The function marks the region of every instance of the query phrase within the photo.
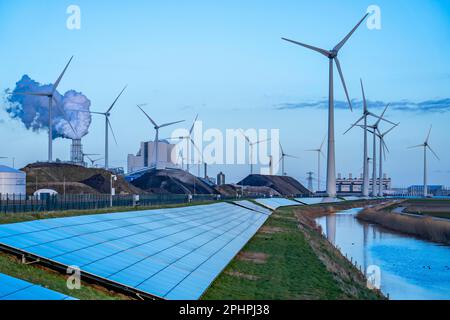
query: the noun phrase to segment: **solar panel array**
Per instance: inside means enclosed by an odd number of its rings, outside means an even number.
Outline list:
[[[238,205],[246,208],[252,210],[269,215],[273,212],[272,211],[266,208],[256,204],[250,201],[246,200],[241,200],[243,201],[234,201],[234,203]]]
[[[295,201],[283,198],[262,198],[260,199],[256,199],[255,201],[260,204],[264,206],[273,210],[275,210],[280,207],[287,206],[296,206],[303,205]]]
[[[28,282],[0,273],[0,300],[76,300],[73,298],[68,296]]]
[[[64,265],[79,267],[82,271],[118,284],[133,288],[151,295],[168,299],[198,299],[213,281],[267,219],[269,215],[249,210],[229,203],[219,203],[210,205],[94,215],[41,220],[0,226],[0,243]]]

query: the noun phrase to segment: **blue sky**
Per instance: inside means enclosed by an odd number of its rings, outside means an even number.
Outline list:
[[[373,111],[379,112],[381,103],[408,101],[414,103],[429,101],[439,105],[439,110],[426,107],[431,104],[418,104],[419,110],[392,109],[387,115],[391,120],[402,122],[397,131],[387,138],[391,152],[384,167],[397,187],[422,181],[422,159],[420,151],[406,148],[424,141],[430,123],[434,126],[431,143],[442,160],[430,160],[430,183],[449,184],[450,170],[449,130],[450,108],[447,104],[450,93],[450,41],[450,1],[263,1],[62,1],[0,0],[0,37],[3,49],[0,53],[0,89],[12,88],[24,73],[43,83],[53,82],[71,55],[76,56],[60,86],[62,93],[71,89],[83,92],[92,102],[91,110],[105,110],[125,84],[130,85],[111,117],[119,142],[118,146],[111,146],[111,164],[126,167],[126,154],[137,152],[140,141],[154,138],[152,129],[134,106],[138,103],[148,102],[148,112],[161,122],[183,119],[190,120],[199,112],[206,128],[280,128],[282,142],[288,152],[300,156],[301,160],[288,160],[286,171],[303,182],[307,171],[316,171],[315,157],[303,150],[319,145],[326,130],[326,110],[319,106],[301,107],[304,102],[315,103],[327,98],[327,60],[316,53],[281,41],[282,36],[330,49],[350,30],[373,3],[381,8],[382,30],[370,30],[363,24],[339,54],[351,98],[361,100],[359,77],[364,79],[367,98],[374,102]],[[10,120],[2,107],[0,113],[0,131],[1,155],[15,156],[18,167],[46,157],[46,133],[37,134],[27,131],[16,121]],[[336,124],[337,172],[359,174],[362,166],[360,131],[341,136],[349,124],[360,116],[360,108],[352,112],[337,107]],[[103,153],[103,119],[94,117],[89,134],[83,141],[86,152]],[[67,30],[66,25],[66,8],[74,3],[82,9],[81,30]],[[244,177],[248,166],[212,168],[211,173],[224,169],[231,181]],[[60,139],[55,142],[55,155],[63,160],[69,156],[69,141]],[[344,100],[342,87],[336,78],[335,94],[337,100]],[[301,106],[280,110],[281,105]]]

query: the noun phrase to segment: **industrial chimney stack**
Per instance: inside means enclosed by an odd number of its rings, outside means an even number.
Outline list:
[[[82,148],[81,139],[72,139],[71,152],[71,163],[79,165],[84,166],[83,152]]]

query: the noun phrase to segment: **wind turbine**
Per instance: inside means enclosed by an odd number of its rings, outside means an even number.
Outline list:
[[[366,198],[369,194],[369,173],[368,152],[367,130],[364,130],[364,145],[363,168],[363,182],[362,195]],[[368,116],[371,116],[380,119],[389,123],[395,126],[395,124],[383,118],[381,118],[368,110],[367,101],[366,102],[365,92],[362,79],[360,79],[362,95],[363,97],[363,115],[353,124],[351,126],[348,130],[344,132],[344,136],[347,133],[353,128],[358,125],[362,121],[364,121],[363,129],[367,129],[367,120]]]
[[[154,150],[155,160],[154,165],[155,163],[155,169],[158,169],[159,157],[158,158],[159,148],[159,130],[162,128],[166,127],[183,122],[184,122],[184,120],[173,122],[168,123],[160,125],[156,124],[156,122],[142,109],[141,105],[137,105],[137,106],[144,114],[154,127],[156,133],[155,135],[155,139]]]
[[[360,126],[365,130],[372,129],[372,131],[370,131],[373,135],[373,154],[372,163],[373,167],[372,172],[372,197],[375,197],[377,194],[377,185],[376,187],[377,179],[376,180],[377,173],[377,169],[376,167],[377,163],[376,146],[377,148],[376,140],[377,134],[376,136],[377,130],[379,133],[379,125],[381,121],[384,117],[385,111],[386,113],[388,106],[389,108],[389,104],[387,104],[381,115],[382,116],[376,117],[379,119],[373,124],[375,125],[370,125]]]
[[[91,112],[92,114],[96,114],[101,115],[105,117],[105,169],[108,170],[109,168],[109,131],[110,129],[115,142],[117,145],[117,140],[112,127],[111,123],[109,119],[112,110],[115,105],[120,97],[123,93],[126,90],[127,86],[125,86],[117,97],[113,102],[106,112]]]
[[[317,175],[318,187],[317,191],[320,191],[320,177],[321,169],[321,156],[324,156],[325,158],[323,151],[322,152],[323,148],[325,142],[326,136],[325,136],[319,148],[317,149],[313,149],[307,150],[305,151],[312,152],[317,152],[318,158],[318,168]]]
[[[192,143],[193,146],[198,150],[199,150],[194,141],[192,138],[192,134],[196,123],[198,119],[198,114],[197,114],[189,131],[189,134],[185,136],[182,136],[174,138],[167,138],[167,140],[172,140],[177,139],[182,141],[186,141],[187,150],[186,151],[187,155],[185,156],[187,157],[186,162],[187,172],[190,172],[190,144]]]
[[[258,141],[252,142],[248,136],[246,135],[242,129],[239,129],[242,134],[247,142],[250,148],[250,174],[253,174],[254,155],[254,154],[253,150],[254,146],[261,144],[261,143],[270,141],[271,139],[260,140]],[[270,167],[272,168],[271,164]]]
[[[423,147],[424,149],[424,194],[423,192],[424,197],[428,197],[428,190],[427,171],[427,147],[437,159],[440,160],[438,156],[430,146],[429,144],[429,140],[432,128],[432,126],[431,125],[428,134],[424,143],[422,144],[410,147],[410,149],[414,148]]]
[[[379,150],[379,168],[378,189],[378,196],[381,197],[383,196],[383,190],[382,186],[383,178],[383,158],[386,159],[386,152],[389,152],[389,148],[387,146],[384,139],[387,134],[388,134],[400,124],[396,124],[388,130],[383,133],[382,133],[377,129],[376,128],[376,132],[374,132],[368,129],[367,130],[378,137],[380,141]]]
[[[98,154],[84,154],[84,156],[86,156],[91,163],[91,167],[95,167],[95,163],[102,160],[104,159],[102,158],[95,159],[91,158],[91,156],[96,155]]]
[[[287,175],[285,171],[285,158],[290,158],[299,159],[299,157],[288,154],[285,153],[281,143],[279,143],[281,152],[281,156],[279,161],[281,161],[282,167],[282,175],[285,176]]]
[[[11,93],[14,95],[24,95],[33,96],[48,97],[49,108],[48,113],[49,117],[48,122],[49,120],[48,127],[49,127],[48,134],[48,162],[52,162],[53,156],[53,129],[52,122],[53,102],[55,99],[55,94],[58,87],[61,81],[73,58],[72,56],[62,72],[54,84],[49,92],[23,92]],[[72,125],[68,119],[65,112],[63,108],[62,108],[56,103],[57,107],[63,114],[66,120],[69,124],[74,132],[76,133]]]
[[[284,40],[299,45],[317,52],[323,55],[329,59],[329,99],[328,122],[328,142],[327,165],[327,193],[330,198],[336,196],[336,181],[335,158],[335,147],[334,124],[334,98],[333,75],[333,68],[334,70],[333,61],[334,61],[338,70],[350,108],[352,109],[351,103],[345,82],[340,63],[338,59],[338,54],[340,50],[369,14],[367,13],[341,42],[340,42],[331,50],[327,50],[305,44],[285,38],[281,38]]]

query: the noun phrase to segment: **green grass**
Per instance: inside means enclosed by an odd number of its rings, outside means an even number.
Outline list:
[[[380,298],[375,293],[367,289],[360,283],[354,283],[350,280],[337,279],[335,275],[327,269],[310,245],[310,241],[316,241],[329,256],[351,272],[357,273],[356,269],[353,270],[351,264],[333,251],[327,252],[327,246],[324,239],[315,231],[310,230],[311,234],[306,238],[306,234],[299,230],[297,221],[294,215],[295,208],[285,208],[278,211],[268,219],[264,227],[272,229],[277,228],[280,232],[267,234],[260,231],[244,248],[243,252],[253,252],[264,253],[268,255],[267,263],[256,263],[235,258],[215,281],[203,296],[204,300],[217,299],[278,299],[282,300],[305,299],[373,299]],[[349,294],[344,286],[351,286],[356,289],[354,294]],[[249,280],[248,276],[256,277]]]
[[[71,290],[67,288],[66,281],[67,281],[66,276],[50,270],[44,269],[35,265],[28,265],[20,263],[15,257],[1,253],[0,254],[0,273],[1,273],[33,283],[78,299],[85,300],[113,300],[128,299],[124,296],[116,293],[110,292],[105,289],[82,282],[80,290]]]

